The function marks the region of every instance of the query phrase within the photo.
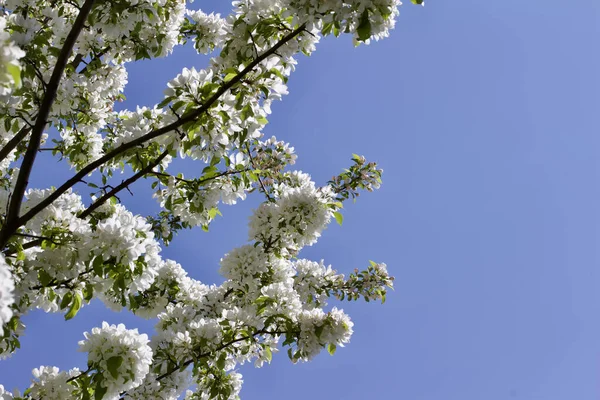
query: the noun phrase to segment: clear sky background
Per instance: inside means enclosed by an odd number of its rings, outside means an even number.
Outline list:
[[[356,325],[351,343],[331,357],[325,353],[309,364],[291,365],[284,352],[276,355],[272,364],[261,369],[244,366],[243,399],[558,400],[600,400],[600,160],[600,2],[593,0],[557,1],[428,1],[425,8],[414,6],[407,0],[391,38],[355,49],[348,38],[323,41],[311,58],[302,57],[290,81],[290,95],[273,107],[274,112],[264,133],[291,141],[299,157],[297,166],[321,184],[348,165],[353,152],[379,162],[385,171],[383,188],[346,205],[344,227],[332,224],[317,245],[303,251],[302,257],[324,261],[343,273],[366,266],[369,259],[385,262],[396,279],[396,289],[385,304],[343,303]],[[23,348],[9,360],[0,362],[0,382],[9,388],[28,386],[31,369],[40,365],[85,366],[85,355],[75,351],[83,332],[106,321],[152,333],[153,322],[106,310],[95,302],[66,324],[60,314],[33,313],[25,319],[28,329],[22,341]],[[163,255],[177,260],[195,277],[207,283],[219,282],[218,261],[230,249],[246,243],[248,215],[261,199],[256,195],[241,205],[223,208],[224,217],[214,222],[208,235],[200,230],[183,232]],[[204,67],[206,60],[180,47],[171,58],[131,66],[126,106],[160,102],[165,83],[185,66]],[[71,174],[63,168],[42,158],[45,176],[38,171],[32,185],[40,188]],[[135,186],[135,197],[122,197],[133,210],[141,213],[157,209],[148,198],[148,181]],[[226,12],[229,2],[195,2],[194,6]]]

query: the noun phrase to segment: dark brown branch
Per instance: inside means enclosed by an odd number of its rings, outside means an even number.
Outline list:
[[[31,128],[27,127],[23,127],[0,151],[0,162],[4,160],[11,152],[11,151],[17,147],[20,142],[24,139],[31,130]]]
[[[67,382],[67,383],[78,379],[83,376],[88,374],[88,373],[93,369],[89,368],[85,371],[82,371],[80,374],[73,376],[65,381]]]
[[[81,218],[85,218],[88,216],[99,207],[122,190],[128,188],[129,184],[130,185],[145,175],[151,172],[153,168],[160,164],[164,158],[169,154],[168,150],[166,150],[152,162],[135,174],[120,184],[104,195],[92,204],[77,217]]]
[[[29,288],[32,290],[39,290],[39,289],[52,287],[59,288],[67,288],[72,289],[73,287],[70,283],[79,278],[92,272],[94,270],[92,269],[88,269],[79,274],[77,277],[67,279],[62,281],[58,281],[54,279],[47,284],[45,285],[39,285],[31,287]]]
[[[30,248],[35,247],[42,244],[43,240],[44,239],[36,239],[36,240],[29,242],[25,243],[23,246],[23,250],[29,249]]]
[[[110,47],[110,46],[104,49],[94,56],[94,58],[88,62],[86,66],[80,71],[79,70],[78,74],[84,74],[87,70],[91,63],[97,60],[98,60],[109,51]]]
[[[155,171],[151,171],[150,173],[151,175],[167,177],[167,178],[171,178],[171,177],[180,182],[183,182],[188,184],[192,184],[194,182],[191,180],[189,180],[181,178],[165,173],[163,173]]]
[[[74,59],[70,64],[70,66],[74,69],[72,70],[76,70],[81,62],[83,61],[84,55],[80,54],[77,54]]]
[[[55,242],[52,238],[48,237],[41,236],[23,233],[15,233],[16,236],[26,237],[29,238],[41,240],[47,240],[55,244],[59,244],[59,242]]]
[[[151,169],[159,164],[162,160],[162,157],[158,162],[154,161],[150,170],[143,173],[141,171],[125,181],[122,182],[119,186],[112,188],[111,192],[108,193],[99,199],[87,209],[77,216],[80,218],[85,218],[88,216],[102,204],[106,202],[111,197],[116,195],[120,191],[126,188],[134,182],[141,178],[145,174],[151,174],[170,177],[172,175],[160,173],[155,171],[151,171]],[[202,183],[227,175],[249,171],[251,169],[245,169],[241,170],[235,170],[225,171],[212,177],[200,180],[199,182]],[[22,245],[23,250],[35,247],[41,245],[44,239],[38,238],[40,239],[33,240]],[[175,177],[178,180],[188,183],[192,183],[194,182]],[[5,252],[6,255],[10,255],[15,252]]]
[[[75,43],[81,31],[83,30],[85,22],[91,10],[95,0],[86,0],[81,9],[69,33],[66,38],[57,60],[49,82],[34,126],[32,130],[29,142],[12,195],[4,225],[0,231],[0,249],[4,248],[12,234],[23,224],[20,220],[19,215],[24,193],[27,187],[29,179],[47,121],[53,103],[56,97],[60,82]]]
[[[25,224],[64,193],[97,168],[121,154],[129,150],[176,129],[186,123],[194,121],[202,114],[208,110],[222,95],[236,84],[255,67],[304,30],[304,24],[287,35],[275,45],[253,61],[232,79],[226,83],[198,109],[189,113],[173,123],[150,132],[139,138],[121,145],[83,168],[75,175],[67,181],[46,198],[39,203],[16,221],[11,224],[10,228],[6,228],[4,236],[8,237],[19,227]],[[0,237],[0,243],[2,248],[6,244],[7,238]]]

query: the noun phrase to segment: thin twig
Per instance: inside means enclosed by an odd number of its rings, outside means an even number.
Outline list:
[[[169,154],[168,150],[166,150],[152,162],[131,177],[121,183],[93,203],[88,208],[78,215],[79,218],[85,218],[116,194],[130,185],[145,175],[151,172],[153,168],[160,164],[164,158]]]
[[[288,333],[284,331],[270,331],[260,330],[249,336],[244,336],[230,341],[222,345],[211,351],[204,353],[198,355],[195,359],[200,359],[208,356],[211,354],[222,350],[229,346],[238,342],[254,338],[256,336],[263,334],[276,335],[280,335]],[[194,359],[189,359],[178,366],[172,370],[162,374],[155,379],[159,381],[167,377],[176,371],[188,366],[194,362]]]
[[[274,200],[267,190],[260,176],[258,174],[257,176],[258,180],[263,192],[266,196],[269,201],[273,203]],[[254,160],[252,156],[251,151],[248,145],[246,145],[246,149],[248,153],[252,167],[257,170]]]

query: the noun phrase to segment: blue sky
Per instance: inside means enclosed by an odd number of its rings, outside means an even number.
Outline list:
[[[324,40],[311,58],[302,57],[290,83],[290,95],[277,105],[265,133],[291,141],[299,157],[297,166],[322,183],[348,165],[352,152],[379,162],[385,171],[383,188],[346,206],[344,226],[331,225],[317,245],[306,249],[301,256],[326,262],[343,273],[365,266],[370,259],[386,262],[396,279],[396,289],[385,304],[344,303],[356,326],[351,344],[331,357],[324,353],[310,364],[292,365],[283,352],[265,369],[244,368],[244,399],[289,399],[518,400],[600,400],[600,246],[600,160],[600,75],[600,3],[589,0],[572,1],[430,2],[423,8],[406,4],[390,39],[354,49],[349,39]],[[92,304],[73,320],[63,324],[61,315],[30,314],[22,349],[10,360],[0,362],[0,384],[27,387],[31,369],[40,365],[85,366],[84,354],[75,352],[82,333],[105,320],[151,333],[153,323],[106,311],[101,304]],[[186,231],[163,254],[180,262],[195,277],[208,283],[220,281],[216,263],[227,251],[245,242],[247,216],[260,200],[257,195],[242,205],[225,208],[209,233]],[[159,102],[164,84],[184,66],[202,68],[206,61],[181,48],[169,59],[132,66],[127,93],[129,105]],[[144,182],[135,188],[136,197],[124,199],[139,213],[149,209]],[[42,158],[40,162],[56,181],[70,174]],[[38,173],[32,185],[48,184]],[[218,8],[224,12],[229,6],[223,1]]]

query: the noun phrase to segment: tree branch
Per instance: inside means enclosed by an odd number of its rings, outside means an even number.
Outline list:
[[[151,172],[153,168],[160,164],[164,158],[168,155],[168,150],[165,150],[162,154],[144,168],[114,188],[109,192],[104,195],[96,201],[80,214],[77,216],[80,218],[85,218],[116,194],[130,185],[145,175]]]
[[[94,58],[91,59],[82,70],[77,73],[79,74],[83,74],[87,71],[90,64],[96,60],[98,60],[110,50],[110,46],[104,49],[97,54],[94,55]]]
[[[139,138],[121,145],[83,168],[78,173],[68,180],[51,194],[31,209],[25,214],[17,220],[11,224],[10,228],[4,229],[4,236],[0,236],[0,248],[5,246],[7,239],[16,229],[25,224],[83,178],[97,168],[121,154],[146,142],[172,131],[188,122],[196,120],[199,116],[205,112],[228,90],[236,84],[255,67],[271,55],[275,53],[278,49],[298,35],[304,30],[305,25],[302,25],[282,38],[278,43],[258,57],[232,79],[226,83],[199,108],[171,124],[155,130]]]
[[[31,127],[24,127],[0,150],[0,162],[4,160],[10,153],[13,149],[17,147],[20,142],[24,139],[31,130]]]
[[[87,18],[91,10],[95,0],[86,0],[81,9],[69,33],[66,38],[57,60],[39,111],[20,170],[10,202],[4,225],[0,231],[0,249],[5,247],[9,239],[12,235],[22,224],[19,219],[19,215],[24,193],[27,187],[29,178],[40,144],[42,135],[45,128],[50,111],[58,90],[60,81],[77,38],[84,27]]]

